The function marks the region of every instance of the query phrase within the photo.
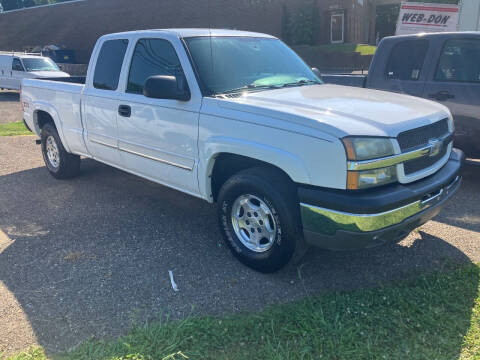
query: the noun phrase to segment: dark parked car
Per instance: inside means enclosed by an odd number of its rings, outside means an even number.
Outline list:
[[[403,93],[436,101],[448,106],[454,117],[456,128],[455,146],[462,148],[469,156],[480,156],[480,32],[457,32],[455,33],[446,33],[424,34],[388,37],[383,39],[380,43],[369,69],[368,75],[323,75],[323,80],[328,83],[377,89]]]

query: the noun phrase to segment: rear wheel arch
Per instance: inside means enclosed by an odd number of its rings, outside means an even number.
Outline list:
[[[58,132],[58,130],[53,117],[52,116],[49,112],[42,110],[35,110],[33,114],[34,116],[34,124],[39,133],[40,133],[41,129],[48,123],[52,124],[57,130]]]
[[[56,129],[66,151],[70,153],[70,149],[65,139],[61,125],[59,116],[54,108],[43,103],[35,104],[35,109],[33,112],[33,120],[35,131],[40,137],[42,129],[46,124],[50,124]]]

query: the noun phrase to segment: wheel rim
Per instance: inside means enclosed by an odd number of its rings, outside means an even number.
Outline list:
[[[48,160],[50,163],[54,168],[58,168],[60,162],[60,158],[57,144],[53,136],[49,136],[46,141],[46,151]]]
[[[275,241],[277,226],[272,209],[263,201],[257,197],[252,195],[242,195],[236,199],[232,207],[232,214],[231,218],[234,231],[241,243],[249,249],[256,252],[264,252],[269,250]]]

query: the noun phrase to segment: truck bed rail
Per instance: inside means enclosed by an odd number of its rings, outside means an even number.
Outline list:
[[[84,76],[74,76],[70,77],[64,77],[44,78],[39,78],[35,80],[44,80],[61,82],[72,83],[81,84],[85,84],[86,80],[86,77]]]

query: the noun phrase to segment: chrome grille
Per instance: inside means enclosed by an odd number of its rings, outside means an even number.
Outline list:
[[[410,151],[423,146],[427,146],[429,144],[429,140],[443,138],[449,134],[448,119],[444,119],[435,123],[400,133],[397,138],[401,151],[404,152]],[[404,163],[404,170],[406,175],[412,174],[432,166],[443,158],[447,153],[450,140],[446,140],[443,144],[441,151],[435,156],[428,156],[408,161]]]
[[[440,138],[448,134],[449,130],[448,125],[448,119],[444,119],[432,124],[417,128],[400,133],[397,138],[399,144],[402,152],[408,151],[414,148],[427,145],[430,139]]]
[[[449,143],[445,142],[440,153],[432,157],[428,156],[408,161],[404,163],[404,170],[406,175],[409,175],[432,166],[439,161],[446,155],[448,148]]]

